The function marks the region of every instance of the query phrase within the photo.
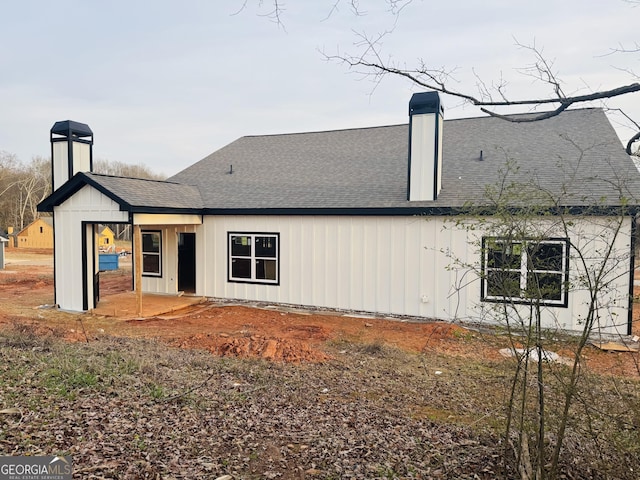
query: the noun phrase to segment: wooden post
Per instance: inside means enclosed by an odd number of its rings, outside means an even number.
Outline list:
[[[142,237],[140,225],[134,225],[134,239],[133,243],[134,249],[135,284],[135,288],[137,311],[137,316],[142,318],[142,273],[143,267],[142,244]]]

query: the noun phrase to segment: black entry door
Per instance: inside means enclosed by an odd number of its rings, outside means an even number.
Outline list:
[[[195,233],[179,233],[178,244],[178,290],[187,293],[195,293],[196,281],[196,264],[195,241]]]

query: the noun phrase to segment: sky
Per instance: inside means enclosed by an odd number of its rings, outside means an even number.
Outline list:
[[[359,0],[359,12],[355,15],[348,0],[287,0],[277,23],[272,16],[272,0],[126,0],[25,0],[4,3],[0,9],[0,149],[27,163],[33,156],[50,156],[49,132],[55,121],[72,120],[88,124],[94,132],[94,158],[148,166],[153,172],[170,176],[242,136],[328,130],[408,123],[408,102],[413,93],[425,90],[398,76],[387,76],[378,81],[326,56],[362,54],[362,37],[375,38],[384,32],[379,49],[382,61],[410,68],[423,64],[453,72],[449,87],[476,95],[479,80],[487,86],[506,80],[509,99],[535,98],[554,94],[549,87],[526,73],[535,60],[530,50],[517,45],[535,45],[553,67],[566,95],[580,95],[636,82],[640,53],[615,53],[615,49],[636,47],[640,5],[628,0],[492,0],[408,1],[398,16],[389,11],[388,0]],[[583,105],[619,108],[640,124],[640,92],[603,103]],[[442,96],[446,119],[480,116],[482,112],[456,98]],[[612,111],[610,118],[624,143],[635,133],[623,116]]]

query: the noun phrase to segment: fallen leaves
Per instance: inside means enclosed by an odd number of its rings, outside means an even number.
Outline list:
[[[468,466],[480,463],[491,446],[476,440],[476,434],[460,426],[436,426],[427,420],[413,418],[406,408],[431,381],[415,363],[415,357],[382,349],[373,357],[363,351],[349,349],[349,361],[298,365],[257,360],[213,357],[205,352],[170,348],[159,342],[105,338],[86,344],[71,344],[49,338],[46,348],[36,348],[39,337],[19,341],[0,338],[0,375],[6,388],[0,389],[0,406],[6,413],[0,416],[0,438],[5,452],[18,455],[66,453],[72,456],[79,477],[108,479],[257,478],[289,479],[338,477],[347,478],[423,478],[437,464],[439,469],[458,478],[471,478]],[[442,441],[448,450],[465,439],[464,454],[442,466]],[[3,418],[14,418],[21,413],[19,429]],[[399,365],[408,362],[415,366],[403,372]]]

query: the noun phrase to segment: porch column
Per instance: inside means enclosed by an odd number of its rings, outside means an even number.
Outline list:
[[[134,240],[133,244],[134,248],[135,284],[135,288],[137,312],[137,317],[142,317],[142,275],[143,265],[141,225],[134,225]]]

